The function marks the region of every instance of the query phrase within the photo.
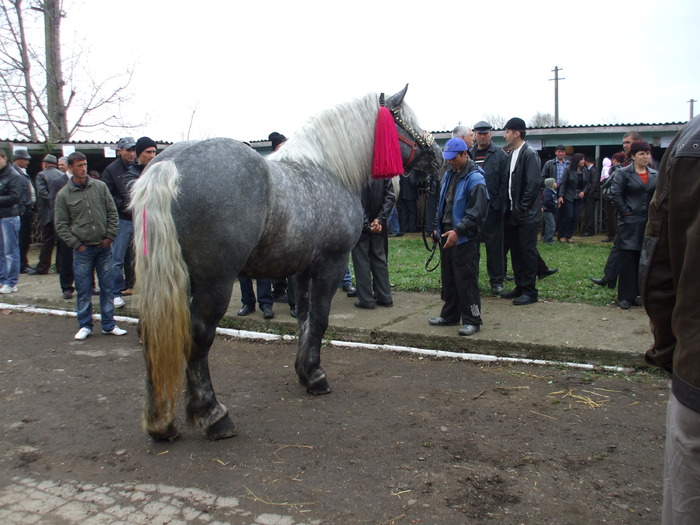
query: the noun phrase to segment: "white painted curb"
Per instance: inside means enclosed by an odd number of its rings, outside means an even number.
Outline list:
[[[432,357],[457,359],[466,361],[514,363],[569,367],[590,370],[602,370],[628,373],[633,371],[629,368],[616,366],[596,365],[585,363],[561,362],[549,360],[503,357],[481,354],[465,353],[445,351],[403,346],[364,343],[333,340],[325,340],[326,343],[336,347],[361,348],[390,352],[414,354]],[[217,328],[217,334],[248,340],[277,341],[295,341],[297,337],[288,335],[281,335],[223,328]],[[19,305],[0,303],[0,309],[18,311],[28,313],[51,315],[63,317],[76,317],[76,313],[72,311],[32,307],[27,305]],[[136,318],[114,315],[115,321],[130,324],[136,324],[140,321]],[[100,319],[100,315],[94,315],[94,319]]]

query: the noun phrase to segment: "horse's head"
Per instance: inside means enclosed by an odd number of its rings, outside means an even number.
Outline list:
[[[408,88],[408,83],[403,90],[387,99],[385,105],[392,113],[397,129],[405,172],[408,173],[415,169],[422,170],[428,173],[434,173],[442,166],[443,162],[442,152],[431,134],[418,126],[415,116],[410,108],[402,103]]]

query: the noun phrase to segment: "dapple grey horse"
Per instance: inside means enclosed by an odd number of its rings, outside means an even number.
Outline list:
[[[241,142],[224,138],[174,144],[154,159],[131,189],[134,220],[138,303],[147,372],[143,426],[153,439],[173,440],[179,435],[173,410],[186,367],[187,420],[203,429],[211,440],[235,436],[235,428],[226,407],[217,400],[210,378],[208,356],[217,324],[227,310],[236,276],[240,273],[255,278],[281,278],[292,275],[297,302],[298,350],[295,367],[300,383],[313,395],[332,391],[319,361],[322,338],[327,327],[332,298],[346,268],[349,253],[360,237],[363,215],[359,193],[370,178],[376,120],[381,98],[374,93],[351,102],[339,105],[312,118],[278,151],[265,158]],[[421,130],[412,111],[402,102],[408,86],[387,100],[386,106],[394,116],[406,173],[415,168],[434,171],[442,161],[441,152],[431,135]]]

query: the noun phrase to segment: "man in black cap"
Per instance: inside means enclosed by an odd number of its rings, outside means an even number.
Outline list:
[[[489,211],[480,235],[480,240],[486,246],[487,270],[493,295],[499,295],[503,290],[503,284],[505,276],[503,230],[503,220],[507,198],[508,176],[508,155],[501,149],[492,144],[492,126],[487,121],[480,121],[473,128],[476,135],[476,147],[470,150],[470,156],[478,166],[483,169],[489,197]]]
[[[512,265],[516,287],[513,291],[501,293],[501,297],[513,299],[513,305],[528,305],[538,301],[538,291],[536,287],[537,271],[537,237],[541,215],[540,191],[541,187],[541,175],[539,155],[524,139],[526,135],[526,125],[522,119],[516,117],[510,119],[505,126],[504,136],[509,159],[508,172],[510,174],[508,186],[508,199],[505,217],[509,233]]]
[[[54,180],[65,178],[64,174],[57,168],[57,160],[54,155],[48,154],[43,158],[42,165],[42,171],[36,175],[36,187],[38,195],[38,203],[39,205],[38,216],[41,229],[42,245],[39,257],[39,262],[35,268],[28,271],[28,275],[44,275],[49,273],[53,253],[56,242],[56,238],[53,220],[53,208],[51,203],[49,187]]]
[[[20,223],[19,243],[20,247],[20,273],[28,273],[31,268],[28,262],[28,253],[31,242],[31,237],[36,200],[36,191],[32,180],[27,171],[31,158],[26,148],[19,148],[14,151],[13,169],[21,176],[23,183]]]
[[[281,146],[288,139],[282,134],[277,132],[273,132],[269,134],[268,141],[269,139],[271,143],[271,147],[273,152],[277,151]]]
[[[138,139],[134,146],[134,154],[136,161],[128,167],[127,171],[114,181],[115,192],[118,196],[115,200],[119,216],[119,229],[113,245],[113,254],[114,266],[113,275],[114,279],[113,286],[114,304],[115,308],[122,308],[125,303],[121,296],[123,292],[127,289],[125,275],[125,261],[127,257],[127,252],[132,249],[133,241],[133,226],[131,209],[129,210],[131,186],[140,176],[145,168],[155,157],[157,153],[157,143],[150,138],[145,136]]]

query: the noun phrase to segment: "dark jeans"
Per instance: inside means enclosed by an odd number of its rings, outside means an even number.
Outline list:
[[[110,331],[115,327],[113,296],[112,290],[113,284],[113,274],[114,266],[111,246],[107,247],[87,246],[84,252],[73,250],[73,268],[77,299],[77,315],[79,328],[87,327],[93,329],[92,311],[93,270],[96,271],[100,289],[100,300],[101,326],[104,331]]]
[[[592,197],[586,196],[584,200],[584,221],[583,232],[591,235],[595,234],[595,217],[596,205],[599,199]]]
[[[273,302],[272,283],[271,279],[256,279],[257,295],[258,302],[261,309],[265,306],[272,306]],[[242,275],[238,275],[241,292],[242,305],[255,306],[256,298],[253,288],[252,279]]]
[[[478,326],[482,325],[480,295],[478,287],[478,259],[479,243],[471,241],[448,248],[443,247],[445,240],[444,237],[441,242],[441,277],[443,305],[440,316],[449,322],[458,322],[461,317],[462,324]]]

